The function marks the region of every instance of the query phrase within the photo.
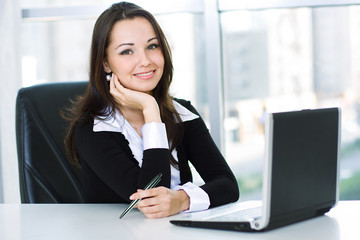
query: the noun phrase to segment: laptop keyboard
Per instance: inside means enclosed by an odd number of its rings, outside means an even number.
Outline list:
[[[210,218],[207,220],[214,221],[246,221],[250,219],[256,219],[261,217],[262,212],[262,208],[261,206],[253,208],[245,209],[237,211],[223,215]]]

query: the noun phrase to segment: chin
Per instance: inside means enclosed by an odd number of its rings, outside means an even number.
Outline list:
[[[141,88],[143,89],[135,88],[129,88],[134,91],[146,93],[152,95],[152,93],[154,89],[155,88]]]
[[[146,87],[134,89],[136,91],[138,91],[146,93],[152,93],[153,91],[156,87],[157,86],[153,86],[149,87]]]

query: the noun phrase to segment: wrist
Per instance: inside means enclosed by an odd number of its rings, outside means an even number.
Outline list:
[[[179,190],[178,192],[180,196],[180,211],[185,211],[189,209],[190,205],[190,198],[184,190]]]
[[[154,97],[151,102],[150,100],[143,109],[143,112],[145,123],[153,122],[157,122],[161,123],[162,122],[161,120],[159,107]]]

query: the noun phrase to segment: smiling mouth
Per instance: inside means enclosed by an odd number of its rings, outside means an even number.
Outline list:
[[[153,71],[152,71],[145,73],[134,74],[135,76],[140,77],[144,77],[152,75],[155,71],[154,69]]]

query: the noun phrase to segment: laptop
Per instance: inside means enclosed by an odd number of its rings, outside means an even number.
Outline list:
[[[179,226],[245,231],[264,231],[291,224],[323,215],[336,205],[338,198],[340,136],[341,126],[341,108],[323,108],[317,109],[275,113],[268,113],[265,126],[265,151],[262,193],[262,201],[250,201],[234,203],[196,213],[186,213],[178,215],[178,219],[169,220],[173,224]]]

